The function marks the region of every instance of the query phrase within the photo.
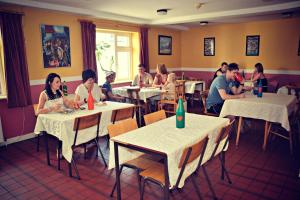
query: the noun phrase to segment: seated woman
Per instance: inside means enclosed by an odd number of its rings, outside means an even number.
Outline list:
[[[36,115],[40,114],[44,114],[52,112],[59,112],[63,110],[65,106],[69,108],[78,108],[78,105],[72,101],[65,98],[62,91],[60,90],[61,84],[61,79],[59,75],[55,73],[50,73],[47,77],[45,83],[45,90],[41,92],[38,105],[36,112]]]
[[[87,101],[90,90],[95,102],[99,102],[101,99],[105,99],[105,95],[102,92],[100,87],[95,83],[96,75],[94,71],[90,69],[88,69],[82,72],[82,77],[83,83],[78,86],[75,91],[75,101],[80,103],[78,104],[81,105],[85,103],[87,103]]]
[[[256,63],[255,65],[255,69],[251,77],[252,82],[255,83],[256,83],[257,86],[261,80],[261,82],[263,87],[263,92],[267,92],[268,82],[263,72],[264,71],[263,66],[261,63]]]
[[[213,80],[218,76],[220,76],[224,74],[225,74],[226,70],[227,70],[228,66],[227,62],[222,62],[221,67],[216,71],[214,75]]]
[[[165,83],[166,82],[168,77],[168,73],[165,65],[163,64],[158,64],[156,70],[157,74],[155,76],[152,86],[155,87],[162,87]]]
[[[104,89],[108,100],[113,101],[123,101],[124,99],[124,97],[118,95],[114,95],[112,91],[112,88],[111,83],[113,83],[115,79],[116,75],[116,73],[112,71],[108,71],[104,73],[106,73],[106,82],[103,84],[102,89]]]

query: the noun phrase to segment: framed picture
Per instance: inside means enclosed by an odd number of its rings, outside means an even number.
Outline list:
[[[46,25],[41,25],[41,33],[43,56],[43,60],[44,68],[66,67],[71,66],[70,47],[70,40],[69,27],[64,26]]]
[[[204,56],[215,56],[215,38],[213,37],[209,37],[211,38],[204,38]]]
[[[158,43],[159,55],[172,55],[172,37],[170,36],[159,35],[158,38]]]
[[[259,56],[259,52],[260,36],[258,35],[254,35],[250,36],[247,36],[246,39],[246,56]]]

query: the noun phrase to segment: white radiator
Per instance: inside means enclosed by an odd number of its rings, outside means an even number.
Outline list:
[[[0,119],[0,143],[4,142],[3,131],[2,129],[1,118]]]

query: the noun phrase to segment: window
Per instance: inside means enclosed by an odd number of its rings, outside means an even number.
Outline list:
[[[133,68],[133,50],[132,37],[133,33],[129,32],[123,32],[103,30],[97,30],[96,37],[96,53],[98,76],[98,83],[101,84],[105,82],[105,75],[104,71],[112,71],[116,72],[116,81],[119,82],[132,80]]]
[[[0,98],[2,97],[6,97],[6,88],[5,77],[4,60],[3,44],[2,40],[1,29],[0,31]]]

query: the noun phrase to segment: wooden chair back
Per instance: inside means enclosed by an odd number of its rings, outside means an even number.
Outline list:
[[[114,125],[115,122],[130,118],[133,118],[134,116],[135,107],[130,107],[126,108],[121,108],[123,109],[113,110],[112,112],[111,121]]]
[[[95,114],[79,117],[75,118],[73,129],[75,132],[74,142],[72,146],[74,146],[76,145],[76,141],[78,136],[78,131],[81,130],[89,128],[95,126],[97,126],[96,135],[95,133],[95,138],[98,138],[99,130],[99,128],[101,116],[102,113],[95,113]]]
[[[235,121],[235,118],[233,116],[229,116],[226,118],[229,118],[230,122],[230,123],[221,129],[218,134],[214,142],[215,143],[215,147],[212,154],[210,159],[214,158],[215,155],[219,146],[220,142],[226,138],[226,140],[222,148],[222,152],[224,150],[227,145],[227,144],[229,140],[229,135],[231,132],[232,127]]]
[[[132,130],[134,130],[138,128],[138,127],[137,123],[135,119],[127,119],[125,120],[120,122],[116,124],[111,124],[107,127],[110,138],[123,134]]]
[[[88,128],[98,125],[100,122],[101,114],[103,113],[97,113],[95,114],[89,115],[87,116],[77,117],[75,120],[73,128],[74,131],[82,130]]]
[[[128,97],[131,103],[133,103],[137,105],[138,104],[139,104],[140,97],[139,96],[140,88],[128,88],[127,91]],[[134,98],[134,93],[135,95],[136,98]]]
[[[180,97],[184,98],[182,99],[185,100],[185,80],[176,80],[175,88],[175,92],[176,96],[175,97],[177,102],[179,98]]]
[[[161,120],[164,119],[166,119],[166,114],[165,110],[161,110],[145,115],[144,116],[145,125],[148,125]]]
[[[195,144],[189,147],[185,148],[185,150],[184,150],[179,163],[178,168],[182,168],[184,164],[185,160],[186,160],[186,164],[188,164],[192,162],[196,159],[201,155],[203,154],[204,156],[204,152],[208,139],[208,137],[205,137],[205,138],[201,140]],[[189,149],[191,151],[189,156],[188,159],[186,159],[187,157]]]

